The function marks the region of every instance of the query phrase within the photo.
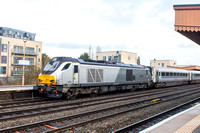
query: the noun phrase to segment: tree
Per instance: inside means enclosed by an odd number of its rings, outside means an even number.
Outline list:
[[[80,57],[77,58],[81,59],[86,60],[91,60],[88,54],[89,53],[84,52],[86,53],[81,54]]]
[[[27,68],[26,66],[25,73],[25,84],[37,84],[38,82],[38,76],[41,72],[41,69],[39,67],[33,66],[28,66]]]
[[[46,53],[42,53],[42,69],[46,63],[51,59]]]

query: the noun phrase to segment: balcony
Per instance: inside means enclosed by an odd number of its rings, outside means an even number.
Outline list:
[[[13,75],[22,75],[22,70],[20,71],[21,70],[15,71],[17,70],[13,71]]]
[[[19,65],[19,62],[15,62],[11,64],[14,66],[15,64],[15,66]],[[30,66],[34,65],[34,63],[32,62],[30,62]]]
[[[33,51],[29,50],[25,50],[25,55],[33,56],[37,56],[37,53]],[[19,49],[14,49],[12,53],[15,54],[19,55],[23,55],[23,53],[24,55],[23,50]]]

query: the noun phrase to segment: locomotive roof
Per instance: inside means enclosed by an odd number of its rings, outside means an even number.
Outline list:
[[[147,66],[141,65],[130,64],[122,63],[118,63],[106,61],[99,61],[89,60],[77,59],[69,57],[55,57],[51,59],[51,61],[55,61],[68,62],[76,62],[82,64],[95,65],[110,66],[126,67],[137,68],[147,68]]]

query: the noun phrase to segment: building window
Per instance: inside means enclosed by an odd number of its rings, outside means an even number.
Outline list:
[[[160,63],[157,64],[160,65]]]
[[[34,48],[30,47],[26,47],[25,50],[26,48],[25,53],[28,54],[34,54]]]
[[[14,53],[19,53],[23,54],[23,46],[14,46]]]
[[[13,70],[14,74],[15,75],[21,75],[22,73],[22,67],[14,67],[14,72]]]
[[[1,67],[1,72],[0,70],[1,73],[0,74],[6,74],[6,67]]]
[[[112,59],[112,57],[110,56],[108,56],[108,61],[111,61]]]
[[[40,62],[40,58],[39,57],[38,62]]]
[[[34,58],[27,58],[24,60],[30,61],[30,65],[34,65]]]
[[[38,52],[40,52],[40,48],[38,48]]]
[[[130,56],[128,56],[128,60],[130,60]]]
[[[164,67],[164,63],[162,63],[162,67]]]
[[[19,64],[19,60],[23,60],[23,58],[21,57],[14,57],[14,65],[18,65]]]
[[[117,60],[118,56],[114,56],[114,62],[116,62],[117,64]]]
[[[7,44],[2,44],[2,52],[7,52]]]
[[[1,56],[1,63],[2,63],[6,64],[7,62],[7,56]]]
[[[106,56],[103,56],[103,61],[106,61]]]

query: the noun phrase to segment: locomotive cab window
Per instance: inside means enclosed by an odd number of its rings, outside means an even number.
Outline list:
[[[78,65],[74,65],[74,73],[78,73]]]
[[[67,70],[71,64],[72,63],[69,63],[65,65],[62,69],[62,71],[65,70]]]

